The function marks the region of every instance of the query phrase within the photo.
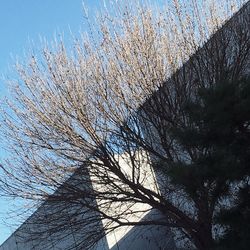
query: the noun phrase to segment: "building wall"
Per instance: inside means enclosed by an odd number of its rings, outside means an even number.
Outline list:
[[[81,250],[85,248],[80,242],[87,236],[98,230],[104,231],[102,222],[89,224],[87,228],[84,224],[84,218],[91,216],[98,216],[98,214],[94,214],[88,211],[85,215],[83,206],[67,203],[63,200],[60,201],[51,201],[43,203],[33,215],[29,218],[0,246],[0,250],[27,250],[31,249],[38,250],[62,250],[66,249]],[[117,229],[103,237],[91,250],[134,250],[138,249],[153,250],[175,250],[175,244],[173,240],[173,236],[169,229],[165,227],[153,226],[144,226],[140,227],[126,226]],[[136,221],[152,219],[157,219],[161,220],[161,216],[157,211],[153,210],[146,204],[133,204],[133,211],[143,210],[147,211],[134,215],[130,215],[127,219],[132,221]],[[145,164],[144,169],[141,173],[141,178],[144,179],[144,184],[154,190],[157,189],[155,178],[149,165]],[[71,188],[75,182],[77,188],[81,184],[80,175],[75,174],[57,191],[60,195],[65,192],[65,187],[69,183]],[[130,173],[130,166],[121,160],[120,163],[126,173]],[[53,232],[57,225],[61,229],[57,232]],[[127,206],[132,208],[125,203],[122,209],[126,209]],[[112,205],[109,212],[112,216]],[[82,228],[77,227],[80,221]],[[78,209],[81,213],[75,213]],[[65,220],[68,214],[69,219]],[[98,188],[94,186],[90,188]],[[102,190],[105,191],[105,186]]]

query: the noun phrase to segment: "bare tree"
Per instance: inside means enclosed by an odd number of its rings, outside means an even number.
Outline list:
[[[199,195],[192,197],[180,186],[173,183],[167,175],[168,165],[184,161],[194,161],[199,149],[190,147],[185,149],[171,134],[170,130],[173,126],[184,127],[188,121],[182,109],[184,103],[189,99],[195,100],[199,87],[210,86],[221,80],[236,80],[245,75],[249,67],[249,5],[243,1],[182,1],[172,0],[164,9],[153,5],[111,3],[105,12],[101,13],[96,24],[90,25],[89,34],[76,41],[68,53],[62,41],[56,42],[51,46],[46,46],[38,55],[32,54],[27,62],[16,64],[20,79],[12,83],[13,95],[2,117],[2,131],[10,146],[11,156],[3,165],[4,175],[2,179],[2,187],[8,194],[34,200],[36,205],[46,201],[43,207],[52,204],[45,213],[39,213],[35,221],[49,225],[50,230],[39,227],[39,238],[55,235],[61,236],[58,232],[65,231],[70,222],[78,237],[73,248],[88,248],[93,246],[103,237],[122,227],[128,226],[157,225],[167,228],[172,228],[176,235],[183,236],[189,246],[194,246],[198,249],[210,249],[217,236],[213,217],[223,204],[224,186],[217,182],[209,183],[204,180],[197,187]],[[140,220],[142,216],[153,209],[161,212],[161,218]],[[164,171],[156,166],[160,161],[164,167]],[[97,230],[97,226],[102,222],[103,230]],[[87,231],[83,236],[82,227]],[[218,191],[212,195],[214,189]]]

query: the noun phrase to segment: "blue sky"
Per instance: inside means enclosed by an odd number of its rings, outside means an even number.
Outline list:
[[[80,30],[84,31],[84,19],[82,13],[82,0],[5,0],[0,2],[0,76],[4,75],[11,78],[14,74],[12,67],[16,57],[22,58],[24,54],[24,51],[28,49],[32,40],[34,44],[39,44],[40,37],[45,37],[48,41],[53,39],[56,33],[63,33],[66,43],[70,43],[70,29],[74,34],[79,32]],[[11,233],[14,228],[13,226],[12,229],[8,226],[4,222],[8,216],[8,213],[13,206],[13,202],[0,197],[0,245]],[[86,5],[91,9],[98,9],[100,1],[96,0],[85,0]],[[1,76],[0,81],[0,97],[2,98],[6,93],[6,86]],[[4,157],[5,153],[2,145],[0,143],[0,161]],[[14,217],[8,220],[8,223],[16,225],[17,219]]]

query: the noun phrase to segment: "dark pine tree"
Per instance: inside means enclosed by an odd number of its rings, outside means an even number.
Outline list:
[[[197,211],[197,233],[201,243],[201,250],[203,243],[205,249],[227,249],[242,250],[249,249],[250,245],[250,199],[249,195],[250,153],[250,79],[245,78],[237,81],[229,81],[219,82],[211,87],[202,87],[192,98],[192,100],[187,100],[182,108],[182,122],[170,128],[170,134],[174,142],[183,154],[183,160],[178,159],[171,162],[158,162],[158,169],[165,171],[167,175],[171,177],[171,182],[186,192],[191,200],[194,201]],[[212,227],[216,222],[220,227],[226,229],[223,234],[217,235],[220,240],[213,239],[212,232]],[[225,199],[230,201],[230,205],[223,210],[218,214],[215,208],[219,201]],[[233,202],[233,197],[236,197]]]
[[[234,206],[229,209],[222,210],[220,214],[217,216],[218,222],[226,228],[224,235],[221,238],[218,243],[218,250],[248,250],[250,246],[250,185],[246,184],[239,189],[238,195]]]

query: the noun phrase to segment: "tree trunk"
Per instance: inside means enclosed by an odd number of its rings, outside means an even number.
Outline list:
[[[204,224],[200,226],[198,232],[197,231],[195,238],[197,239],[194,239],[195,245],[199,250],[211,250],[213,246],[213,241],[212,234],[211,225],[204,225]]]

